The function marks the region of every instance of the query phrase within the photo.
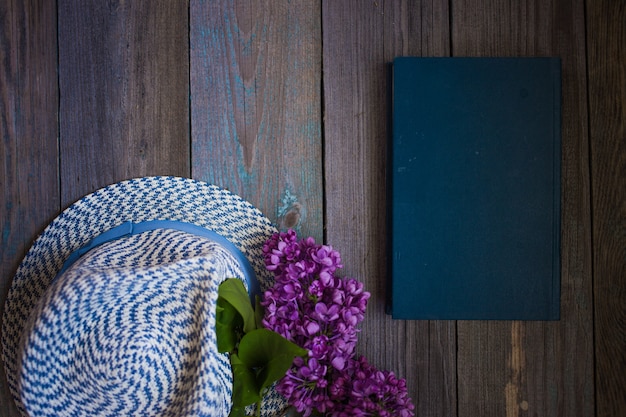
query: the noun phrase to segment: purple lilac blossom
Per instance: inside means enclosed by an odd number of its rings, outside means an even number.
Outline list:
[[[292,367],[277,385],[277,390],[300,412],[306,417],[315,412],[328,416],[393,416],[408,417],[413,416],[413,406],[407,394],[405,379],[396,379],[394,373],[378,371],[363,358],[355,359],[358,324],[362,322],[370,294],[365,291],[362,283],[352,278],[339,278],[334,273],[342,266],[340,254],[330,246],[316,244],[313,238],[298,239],[294,230],[274,234],[264,245],[263,251],[266,267],[275,274],[275,286],[265,292],[261,304],[265,309],[263,325],[302,347],[308,350],[308,357],[295,359]]]

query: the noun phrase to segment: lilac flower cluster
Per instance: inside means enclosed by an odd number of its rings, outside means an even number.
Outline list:
[[[342,266],[340,254],[330,246],[316,244],[313,238],[298,239],[294,230],[274,234],[263,247],[266,268],[275,274],[275,285],[265,293],[261,304],[265,309],[263,325],[302,347],[308,350],[308,357],[295,359],[292,367],[277,385],[277,390],[300,412],[306,417],[314,412],[327,416],[341,417],[354,416],[393,416],[408,417],[413,416],[413,406],[407,394],[405,380],[396,378],[392,372],[382,372],[369,365],[365,359],[355,357],[358,330],[358,324],[362,322],[370,294],[365,291],[362,283],[352,278],[340,278],[334,274]]]
[[[349,370],[335,380],[331,389],[336,397],[344,399],[339,410],[331,415],[339,417],[362,416],[397,417],[412,417],[414,407],[408,394],[405,380],[396,378],[393,372],[387,371],[380,371],[368,363],[363,356],[351,361]]]

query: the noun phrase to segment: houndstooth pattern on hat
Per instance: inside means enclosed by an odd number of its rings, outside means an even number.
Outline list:
[[[28,414],[34,416],[206,416],[227,415],[231,405],[230,394],[231,375],[228,357],[216,353],[215,326],[215,310],[218,286],[225,278],[244,276],[235,259],[219,245],[206,239],[175,230],[158,229],[100,245],[76,263],[53,283],[35,308],[26,327],[19,382],[20,395]]]
[[[91,239],[103,232],[126,222],[139,222],[155,220],[172,220],[190,223],[210,229],[231,241],[249,259],[263,290],[272,284],[272,276],[264,267],[261,252],[263,244],[275,230],[267,218],[251,205],[236,195],[212,185],[188,179],[172,177],[148,177],[121,182],[102,189],[81,199],[66,210],[50,224],[32,246],[16,273],[6,301],[2,336],[3,354],[9,387],[15,398],[19,409],[26,412],[21,400],[23,381],[27,381],[32,370],[22,368],[21,351],[33,345],[22,338],[34,312],[46,303],[45,295],[69,254],[88,243]],[[173,400],[159,415],[188,415],[183,411],[178,414],[174,410],[191,410]],[[272,393],[269,403],[276,403],[276,410],[284,404],[281,398]],[[34,361],[31,366],[40,366],[42,371],[52,364]],[[111,348],[102,341],[93,341],[105,351]],[[52,415],[77,415],[56,410]],[[206,387],[197,390],[205,395],[212,391]],[[143,283],[150,288],[156,284],[148,280]],[[150,379],[158,387],[156,373]],[[273,412],[266,409],[263,414],[269,417]],[[184,384],[192,384],[191,380],[183,378]],[[42,353],[33,347],[36,357]],[[41,394],[43,398],[51,399],[48,394]],[[67,339],[62,342],[74,343]],[[207,381],[194,381],[199,384]]]

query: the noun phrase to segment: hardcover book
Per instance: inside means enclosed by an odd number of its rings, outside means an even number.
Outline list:
[[[396,319],[514,320],[559,320],[560,296],[561,67],[559,58],[426,58],[398,57],[392,64],[392,134],[388,164],[390,277],[387,311]]]

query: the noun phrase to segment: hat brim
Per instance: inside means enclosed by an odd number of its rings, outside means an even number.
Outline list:
[[[269,220],[257,209],[237,195],[216,186],[191,179],[175,177],[145,177],[125,181],[108,186],[84,197],[72,205],[55,218],[34,243],[17,270],[5,302],[2,335],[3,357],[8,385],[20,410],[24,410],[19,398],[19,353],[23,330],[33,310],[69,256],[74,252],[104,232],[127,222],[136,223],[157,220],[165,220],[185,222],[213,231],[234,244],[249,261],[263,290],[269,287],[273,278],[264,265],[262,253],[263,245],[276,230]]]

